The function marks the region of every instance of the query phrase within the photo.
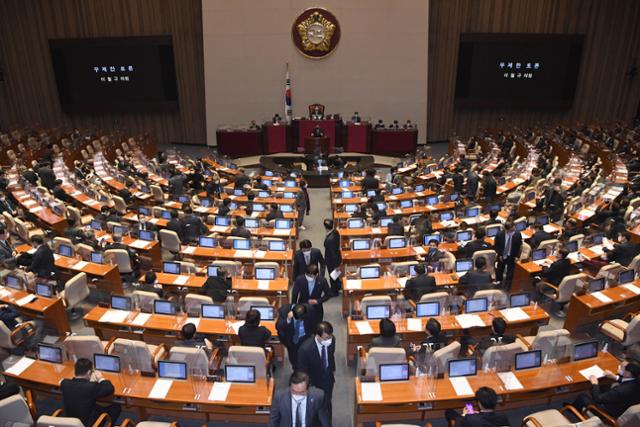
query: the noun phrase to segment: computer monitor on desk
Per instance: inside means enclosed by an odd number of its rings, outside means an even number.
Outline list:
[[[536,224],[540,225],[544,225],[542,226],[549,224],[549,216],[547,215],[541,215],[536,218]]]
[[[571,253],[573,252],[577,252],[579,248],[578,241],[570,241],[565,244],[565,248]]]
[[[207,248],[211,248],[215,247],[215,237],[201,236],[198,240],[198,246],[204,247]]]
[[[220,304],[201,304],[201,314],[202,318],[224,319],[225,313],[224,306]]]
[[[469,230],[464,230],[462,231],[458,231],[456,234],[456,240],[459,242],[466,242],[472,240],[472,232]]]
[[[514,294],[510,294],[510,307],[514,308],[517,307],[524,307],[530,305],[530,295],[527,293],[518,293]]]
[[[463,274],[473,269],[473,260],[471,259],[459,259],[461,260],[456,260],[455,267],[456,273],[461,274]]]
[[[73,251],[72,247],[64,244],[60,244],[58,247],[58,254],[62,256],[69,257],[71,257],[73,253]]]
[[[351,218],[347,220],[347,228],[350,229],[361,229],[365,227],[365,223],[363,219],[361,218]]]
[[[113,309],[129,311],[132,309],[132,299],[129,297],[115,295],[111,295],[111,308]]]
[[[480,213],[480,207],[469,207],[466,209],[465,216],[468,218],[473,218],[477,217]]]
[[[269,240],[268,243],[268,249],[271,251],[280,251],[278,252],[286,251],[286,242],[281,240]]]
[[[224,216],[216,216],[214,220],[214,225],[217,226],[227,227],[230,225],[231,221],[230,217]]]
[[[140,230],[139,233],[139,238],[140,240],[149,241],[154,241],[155,239],[155,234],[153,231],[147,230]]]
[[[220,268],[216,265],[208,265],[207,268],[207,276],[210,277],[217,277],[218,275],[218,268]]]
[[[53,296],[54,292],[54,290],[53,285],[52,285],[48,283],[36,283],[35,291],[36,295],[49,298]]]
[[[249,365],[234,365],[226,364],[225,367],[225,381],[233,383],[246,383],[248,384],[255,383],[256,379],[255,372],[255,366]]]
[[[522,370],[527,369],[536,368],[541,366],[541,350],[535,350],[529,351],[516,353],[515,358],[515,370]]]
[[[429,206],[432,206],[438,204],[439,200],[438,196],[428,196],[425,201],[425,204]]]
[[[163,262],[163,273],[168,274],[180,274],[181,265],[177,262],[172,262],[167,261]]]
[[[232,244],[234,250],[249,250],[250,248],[250,240],[248,239],[234,239]]]
[[[440,315],[440,303],[436,301],[427,301],[423,302],[418,302],[416,305],[416,317],[434,317]]]
[[[23,290],[23,285],[20,279],[16,276],[11,275],[7,275],[5,279],[5,282],[6,286],[12,289],[19,290]]]
[[[618,277],[618,283],[621,284],[625,284],[633,282],[635,278],[635,272],[632,268],[627,270],[623,270],[619,272]]]
[[[256,267],[255,270],[255,279],[260,280],[274,280],[276,276],[276,272],[275,268],[269,267]]]
[[[174,304],[170,301],[164,300],[154,300],[154,313],[158,314],[171,315],[176,315],[176,308]]]
[[[158,374],[159,378],[182,380],[187,380],[187,364],[182,362],[158,361]]]
[[[544,259],[548,256],[547,255],[546,249],[542,248],[544,249],[537,249],[533,251],[532,256],[532,261],[536,261]]]
[[[291,229],[292,227],[292,221],[289,219],[276,219],[275,221],[274,228],[277,229]]]
[[[477,359],[473,358],[467,358],[463,359],[456,359],[448,361],[448,376],[451,377],[472,376],[477,374]]]
[[[371,246],[371,243],[369,239],[355,239],[351,241],[351,249],[355,251],[366,250],[370,250]]]
[[[373,320],[378,319],[389,318],[391,309],[390,305],[386,304],[387,305],[367,305],[366,312],[367,320]]]
[[[102,252],[98,252],[92,251],[90,256],[90,260],[92,263],[99,264],[104,264],[104,257]]]
[[[596,341],[584,342],[586,343],[576,344],[574,347],[573,356],[573,360],[576,361],[592,358],[596,358],[598,354],[598,342]]]
[[[392,249],[397,249],[404,248],[408,245],[405,238],[393,238],[388,240],[387,248]]]
[[[409,367],[408,363],[397,363],[393,364],[379,364],[379,382],[386,382],[409,381]]]
[[[606,281],[607,280],[603,277],[592,280],[588,282],[588,289],[589,293],[597,292],[601,291],[605,289]]]
[[[63,359],[62,348],[54,346],[45,344],[38,344],[38,359],[41,360],[53,363],[62,363]]]
[[[469,313],[486,312],[488,308],[488,298],[476,298],[474,299],[468,299],[465,304],[465,313]]]
[[[96,370],[110,372],[115,373],[119,373],[121,369],[120,366],[120,357],[111,355],[103,354],[94,354],[94,366]]]
[[[427,234],[429,235],[424,235],[423,241],[423,245],[428,246],[430,241],[433,240],[437,241],[439,244],[441,241],[441,235],[439,234]]]
[[[249,228],[254,229],[259,228],[259,220],[255,218],[246,218],[245,221],[245,228]]]
[[[264,306],[251,306],[250,309],[258,311],[260,314],[260,319],[266,321],[271,321],[275,319],[275,308],[272,306],[266,306],[262,305]]]

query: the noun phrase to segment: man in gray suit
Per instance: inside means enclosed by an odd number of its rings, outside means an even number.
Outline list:
[[[291,376],[289,382],[289,388],[277,392],[272,403],[270,417],[269,427],[328,427],[332,425],[323,402],[324,400],[324,394],[322,390],[313,387],[309,387],[309,377],[306,373],[300,372],[294,372]]]

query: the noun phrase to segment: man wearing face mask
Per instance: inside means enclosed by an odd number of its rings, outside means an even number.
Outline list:
[[[294,372],[290,378],[288,388],[277,392],[271,406],[270,420],[269,427],[326,427],[331,426],[331,421],[324,406],[324,395],[323,391],[309,385],[309,376],[302,372]]]
[[[317,327],[315,336],[311,339],[307,339],[300,347],[298,353],[298,370],[308,374],[312,385],[319,388],[324,391],[325,405],[330,420],[332,411],[331,408],[332,394],[335,381],[335,338],[333,335],[333,326],[328,322],[320,322]]]
[[[431,239],[428,243],[429,247],[428,252],[425,254],[424,259],[425,263],[432,266],[440,262],[443,257],[445,256],[444,252],[440,251],[438,247],[440,243],[435,239]]]
[[[325,278],[318,275],[318,266],[315,264],[309,264],[306,268],[306,273],[297,277],[294,282],[291,299],[292,303],[297,304],[306,303],[312,306],[313,321],[317,322],[322,322],[324,313],[323,308],[324,302],[331,298],[332,295],[331,290]]]
[[[157,226],[149,221],[149,219],[144,213],[139,211],[138,214],[138,222],[137,226],[132,229],[134,235],[139,236],[141,230],[148,231],[157,232],[158,230]]]
[[[315,328],[311,314],[311,307],[307,304],[286,304],[280,307],[276,327],[280,341],[286,347],[290,362],[293,370],[296,370],[298,349],[305,340],[312,335]]]
[[[299,276],[305,274],[308,265],[314,264],[319,266],[320,276],[324,278],[325,268],[325,261],[320,250],[312,247],[312,243],[306,239],[299,243],[300,250],[296,251],[294,258],[293,268],[294,272],[293,276],[294,280]]]

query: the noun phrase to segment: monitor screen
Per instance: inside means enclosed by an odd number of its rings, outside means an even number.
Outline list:
[[[365,224],[364,220],[361,218],[351,218],[347,220],[347,227],[350,229],[359,229],[364,228]]]
[[[518,293],[510,295],[510,307],[524,307],[530,305],[530,295],[527,293]]]
[[[411,200],[404,200],[400,202],[400,208],[409,208],[413,206],[413,201]]]
[[[96,370],[116,373],[120,373],[120,357],[111,355],[103,354],[94,354],[94,366]]]
[[[352,213],[356,211],[357,209],[357,205],[353,204],[346,204],[344,208],[345,212]]]
[[[367,319],[371,320],[376,319],[389,318],[391,309],[390,305],[367,305],[366,311]]]
[[[265,211],[265,207],[264,204],[254,203],[253,206],[253,211],[256,212],[263,212]]]
[[[63,256],[67,257],[71,257],[73,253],[73,248],[67,245],[62,244],[58,246],[58,253]]]
[[[466,217],[477,217],[480,213],[480,208],[478,207],[471,207],[466,209]]]
[[[442,212],[440,215],[440,221],[450,221],[454,219],[454,215],[453,212],[447,211],[449,212]]]
[[[434,240],[438,242],[439,244],[441,241],[441,235],[439,234],[431,234],[427,235],[424,235],[423,242],[425,246],[428,245],[431,240]]]
[[[91,252],[91,262],[94,263],[99,264],[103,264],[104,262],[103,253],[101,252]]]
[[[210,199],[201,199],[200,202],[201,206],[207,208],[212,207],[213,205],[213,201]]]
[[[403,193],[403,188],[399,187],[394,187],[392,190],[392,194],[395,195],[397,195]]]
[[[123,226],[114,225],[112,228],[112,233],[115,235],[119,235],[121,236],[125,234],[125,227]]]
[[[187,376],[187,364],[183,362],[173,362],[160,360],[158,363],[158,374],[159,378],[175,379],[182,380],[186,380]]]
[[[570,241],[565,244],[565,248],[570,252],[576,252],[578,249],[578,241]]]
[[[456,233],[456,237],[457,241],[470,241],[472,238],[472,232],[468,230],[464,230],[466,231],[459,231]]]
[[[340,180],[339,183],[339,187],[346,188],[344,187],[349,187],[351,186],[351,182],[348,180]]]
[[[175,315],[176,311],[176,309],[174,305],[171,301],[163,300],[154,300],[154,313],[159,314],[171,315]]]
[[[207,276],[210,277],[217,277],[218,275],[218,266],[214,265],[208,265],[207,268]]]
[[[53,286],[47,283],[36,283],[35,293],[39,296],[46,297],[48,298],[53,296]]]
[[[603,243],[604,233],[598,233],[591,236],[591,240],[594,245],[600,245]]]
[[[587,342],[575,345],[574,348],[573,356],[574,361],[577,361],[585,359],[597,357],[598,351],[598,341],[590,341],[592,342]]]
[[[605,287],[606,281],[604,277],[593,280],[591,280],[588,285],[589,292],[597,292],[602,291]]]
[[[227,227],[229,226],[231,222],[231,218],[226,216],[216,216],[214,221],[214,225],[217,226],[222,226]]]
[[[292,205],[288,205],[284,204],[280,206],[280,210],[284,213],[288,213],[293,212],[293,207]]]
[[[482,312],[487,311],[488,307],[488,298],[476,298],[474,299],[468,299],[465,304],[465,313],[471,313]]]
[[[416,305],[416,317],[434,317],[440,315],[440,303],[436,301],[430,302],[418,302]]]
[[[225,313],[224,306],[220,304],[201,304],[201,314],[203,318],[224,319]]]
[[[38,344],[38,359],[41,360],[54,363],[62,363],[63,357],[62,349],[58,347],[44,344]]]
[[[70,113],[94,113],[178,111],[178,93],[172,39],[171,35],[97,38],[49,39],[49,45],[53,69],[60,103],[63,111]]]
[[[584,36],[576,34],[472,33],[461,33],[460,37],[454,106],[458,108],[475,107],[498,107],[569,108],[573,101],[579,74]]]
[[[470,358],[466,359],[454,359],[448,361],[448,376],[450,377],[471,376],[476,374],[477,370],[477,360],[474,358]]]
[[[367,239],[356,239],[352,241],[352,249],[355,250],[369,250],[370,248],[370,241]]]
[[[153,231],[145,230],[140,230],[139,234],[139,238],[140,240],[149,241],[154,241],[155,239],[155,234]]]
[[[248,239],[234,239],[233,242],[233,249],[238,250],[246,250],[250,249],[250,240]]]
[[[294,199],[296,197],[296,193],[292,192],[284,192],[283,195],[284,199]]]
[[[269,170],[265,170],[265,176],[272,177],[274,176],[274,172]]]
[[[248,228],[259,228],[259,220],[254,218],[246,218],[245,221],[245,227]]]
[[[536,224],[541,225],[545,225],[549,224],[549,216],[545,215],[540,216],[536,217]]]
[[[544,249],[537,249],[533,251],[532,256],[532,260],[535,261],[541,260],[546,258],[547,255],[546,250],[547,249],[542,248]]]
[[[275,278],[276,272],[274,268],[262,267],[258,267],[256,268],[255,269],[255,279],[260,280],[274,280]]]
[[[371,266],[369,267],[361,267],[360,270],[360,278],[363,279],[375,279],[380,277],[380,267],[376,266]]]
[[[132,301],[130,297],[112,295],[111,298],[111,308],[116,309],[130,311],[132,308]]]
[[[185,203],[189,203],[189,197],[184,195],[182,195],[178,197],[178,201],[183,204]]]
[[[388,240],[388,248],[391,249],[395,249],[402,248],[406,247],[407,244],[406,239],[402,238],[394,238]]]
[[[295,180],[289,180],[285,181],[285,187],[289,188],[293,188],[297,187],[297,184]]]
[[[167,261],[163,262],[163,273],[170,274],[180,274],[181,267],[180,269],[180,263],[174,262],[165,262]]]
[[[459,194],[455,193],[453,193],[449,195],[449,200],[453,202],[457,201],[459,197]]]
[[[286,243],[285,241],[275,240],[269,240],[268,246],[270,251],[285,251],[286,249]]]
[[[415,186],[415,190],[416,192],[420,192],[424,191],[425,188],[424,185],[420,184]]]
[[[456,267],[456,273],[464,273],[468,271],[473,269],[473,260],[471,259],[463,259],[459,260],[456,260],[455,269]]]
[[[341,198],[353,198],[353,192],[349,191],[343,191],[341,194]]]
[[[102,229],[102,225],[101,221],[96,220],[92,220],[90,224],[91,229],[95,231],[99,231]]]
[[[273,184],[273,180],[269,179],[263,179],[263,182],[266,186],[271,187]]]
[[[487,227],[486,230],[486,236],[489,237],[494,237],[500,232],[501,228],[500,226],[496,226],[494,227]]]
[[[430,196],[426,198],[426,205],[432,206],[437,204],[439,201],[439,200],[438,196]]]
[[[632,269],[628,270],[625,270],[620,272],[618,277],[619,281],[618,279],[619,284],[624,284],[629,283],[634,281],[635,275],[635,271]]]
[[[376,190],[367,190],[366,194],[368,197],[372,197],[376,196]]]
[[[380,219],[380,227],[387,227],[393,222],[393,218],[389,217],[384,217]]]
[[[233,194],[233,195],[238,196],[243,196],[244,194],[244,193],[243,189],[234,189]]]
[[[255,375],[255,366],[245,365],[231,365],[227,364],[225,367],[225,381],[234,383],[255,383],[256,380]]]
[[[515,370],[520,370],[541,367],[541,350],[534,350],[531,351],[516,353],[515,358]]]
[[[198,240],[198,246],[209,248],[211,248],[215,247],[215,239],[214,237],[200,236]]]
[[[292,223],[291,220],[287,219],[277,219],[276,218],[274,227],[277,229],[289,229],[292,227]]]
[[[253,310],[257,310],[260,314],[260,318],[261,320],[270,321],[275,319],[275,308],[272,306],[251,306],[250,309]]]
[[[514,222],[514,227],[515,231],[519,231],[520,232],[524,231],[527,227],[527,225],[525,221]]]
[[[161,210],[160,217],[163,219],[167,220],[171,220],[171,213],[169,211],[163,210],[162,212]]]
[[[410,265],[409,268],[409,276],[411,277],[415,277],[417,274],[415,269],[416,267],[416,265]]]
[[[400,363],[396,364],[379,364],[379,378],[380,382],[395,381],[408,381],[409,377],[409,367],[408,363]]]
[[[22,290],[23,288],[21,281],[15,276],[11,275],[7,275],[5,281],[6,286],[10,288],[18,290]]]
[[[266,191],[263,190],[258,192],[258,197],[261,198],[268,198],[270,195],[271,194],[267,191]]]

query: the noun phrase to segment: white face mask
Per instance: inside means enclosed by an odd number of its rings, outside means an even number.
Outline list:
[[[315,277],[313,276],[305,275],[307,279],[307,281],[314,281],[315,279]]]
[[[303,254],[308,255],[306,254],[310,254],[311,250],[303,250],[303,252],[302,250]]]
[[[327,347],[331,345],[332,341],[332,339],[329,339],[325,340],[321,340],[320,342],[323,346]]]
[[[300,395],[292,394],[292,397],[295,402],[301,402],[305,397],[304,395]]]

